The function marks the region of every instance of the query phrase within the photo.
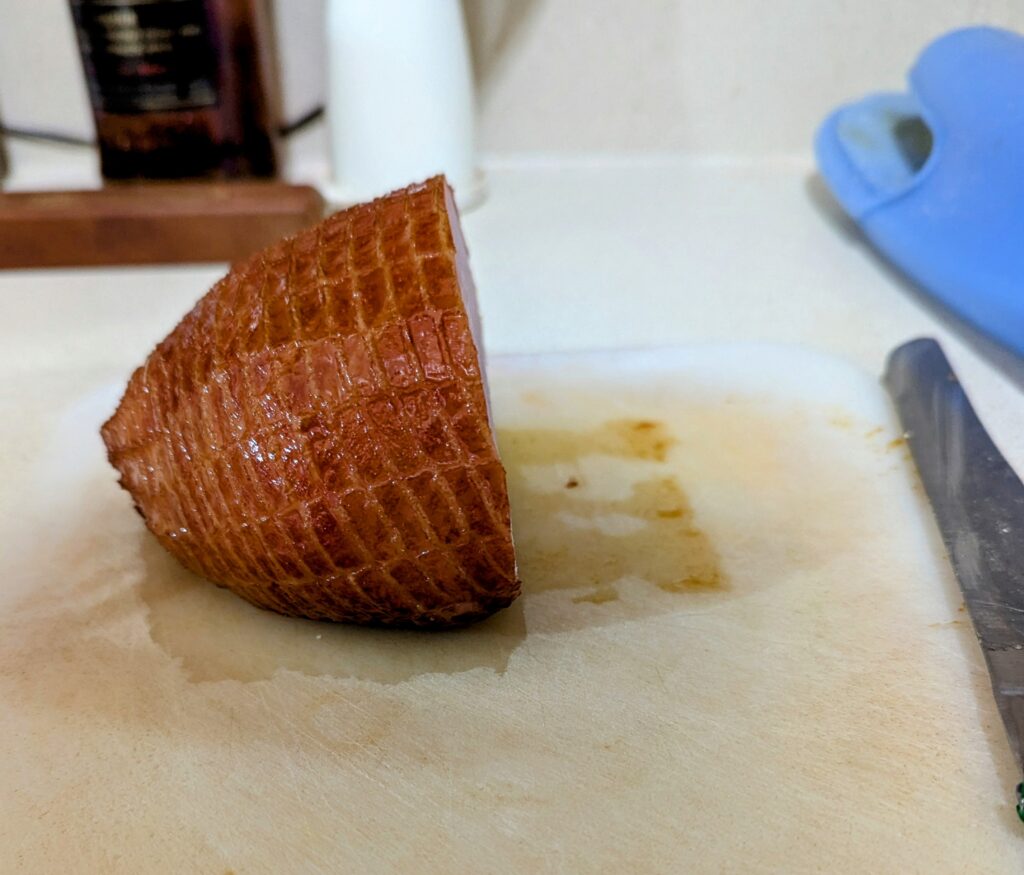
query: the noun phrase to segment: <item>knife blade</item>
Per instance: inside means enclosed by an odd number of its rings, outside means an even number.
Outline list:
[[[898,347],[888,358],[884,382],[893,399],[987,664],[993,691],[1015,759],[1024,773],[1024,579],[1024,485],[999,451],[982,424],[938,342],[920,338]],[[1024,779],[1016,787],[1017,814],[1024,820]]]

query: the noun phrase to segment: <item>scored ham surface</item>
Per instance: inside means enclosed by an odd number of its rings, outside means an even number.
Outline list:
[[[359,623],[442,627],[474,621],[510,603],[519,594],[505,478],[490,427],[483,376],[475,342],[475,294],[452,195],[442,176],[342,212],[234,267],[193,309],[132,376],[119,407],[101,431],[110,458],[150,530],[186,567],[260,606],[286,614]]]

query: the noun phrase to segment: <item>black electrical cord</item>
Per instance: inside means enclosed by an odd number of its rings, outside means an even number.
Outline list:
[[[14,139],[35,140],[84,147],[94,147],[96,144],[94,140],[76,135],[30,128],[0,126],[0,135]],[[280,126],[278,130],[281,137],[288,137],[303,129],[321,117],[324,113],[324,107],[320,105],[313,108],[295,120]]]
[[[324,115],[325,108],[322,104],[314,107],[307,112],[291,122],[281,125],[278,130],[281,137],[288,137],[304,128]]]
[[[95,142],[90,139],[63,133],[27,128],[0,126],[0,135],[13,139],[37,140],[77,146],[94,146]]]

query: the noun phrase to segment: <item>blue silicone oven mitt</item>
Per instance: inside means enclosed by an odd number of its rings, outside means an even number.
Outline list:
[[[839,202],[880,251],[934,297],[1016,353],[1024,357],[1024,36],[989,27],[973,27],[948,33],[927,46],[910,72],[908,94],[876,94],[837,109],[825,120],[816,138],[816,152],[821,174]]]

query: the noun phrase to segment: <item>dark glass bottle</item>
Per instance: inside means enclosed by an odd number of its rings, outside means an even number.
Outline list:
[[[266,15],[262,0],[70,0],[96,122],[103,174],[107,179],[272,176],[276,173],[276,115],[270,89],[272,81]]]

